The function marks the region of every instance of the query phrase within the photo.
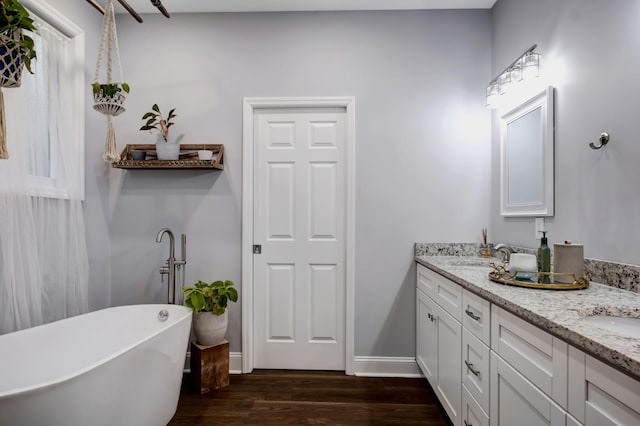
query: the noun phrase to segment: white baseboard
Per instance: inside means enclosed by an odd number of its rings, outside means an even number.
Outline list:
[[[421,373],[414,357],[386,357],[364,356],[354,356],[353,371],[356,376],[369,377],[397,377],[416,378],[423,377]]]
[[[242,352],[230,352],[229,357],[229,374],[242,374]],[[183,373],[191,373],[190,366],[191,354],[189,350],[186,355],[184,368]]]
[[[353,367],[354,375],[364,377],[397,377],[416,378],[423,377],[413,357],[385,357],[363,356],[354,357]],[[229,369],[230,374],[242,374],[242,352],[230,352]],[[187,352],[184,371],[186,373],[190,373],[190,352]]]
[[[229,366],[230,374],[242,374],[242,353],[240,352],[231,352],[230,355]]]

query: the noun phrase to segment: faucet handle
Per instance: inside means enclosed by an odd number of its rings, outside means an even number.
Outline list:
[[[169,274],[169,270],[168,266],[164,266],[159,268],[159,272],[161,276],[161,283],[165,282],[164,281],[163,279],[164,275],[168,275]]]

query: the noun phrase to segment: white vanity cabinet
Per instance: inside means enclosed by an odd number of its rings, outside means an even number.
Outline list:
[[[417,337],[416,358],[419,366],[427,378],[448,415],[454,426],[461,426],[462,394],[461,378],[462,368],[462,327],[461,322],[462,288],[456,284],[418,264],[417,311],[417,321],[416,325]]]
[[[609,366],[516,315],[511,313],[418,263],[417,270],[417,334],[416,361],[431,385],[453,424],[457,426],[510,426],[514,425],[599,426],[640,426],[640,382],[618,370]]]

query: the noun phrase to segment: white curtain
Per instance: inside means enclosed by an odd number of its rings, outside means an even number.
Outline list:
[[[69,105],[78,100],[73,98],[73,84],[78,75],[76,67],[83,65],[73,62],[68,39],[42,21],[38,21],[39,35],[36,39],[39,59],[35,62],[34,76],[24,71],[22,87],[4,90],[9,160],[0,160],[0,334],[15,331],[86,312],[88,308],[88,263],[82,202],[83,194],[83,155],[77,130],[79,126]]]

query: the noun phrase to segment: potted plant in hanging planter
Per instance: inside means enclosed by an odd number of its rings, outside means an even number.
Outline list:
[[[175,108],[171,109],[166,119],[163,116],[157,104],[154,104],[151,111],[147,112],[142,116],[142,120],[146,120],[145,124],[138,130],[159,130],[160,136],[156,145],[156,151],[158,160],[177,160],[179,157],[180,146],[177,142],[169,143],[169,129],[174,124],[171,120],[176,117],[175,112]]]
[[[95,81],[92,85],[94,101],[94,110],[107,115],[116,116],[125,111],[124,103],[126,99],[125,92],[127,95],[130,91],[130,86],[126,83],[113,83],[101,84]]]
[[[35,25],[28,12],[21,4],[18,0],[0,0],[0,68],[2,71],[0,74],[0,86],[5,87],[18,87],[21,83],[21,73],[24,64],[29,72],[33,73],[31,66],[31,61],[36,59],[35,45],[33,39],[24,33],[24,31],[36,32]]]
[[[183,288],[183,292],[185,296],[185,305],[193,309],[193,322],[197,343],[204,346],[208,346],[217,344],[223,341],[226,333],[228,322],[228,314],[227,307],[228,301],[237,302],[238,298],[237,290],[233,287],[234,283],[229,280],[223,281],[219,280],[209,284],[200,280],[192,286]]]

